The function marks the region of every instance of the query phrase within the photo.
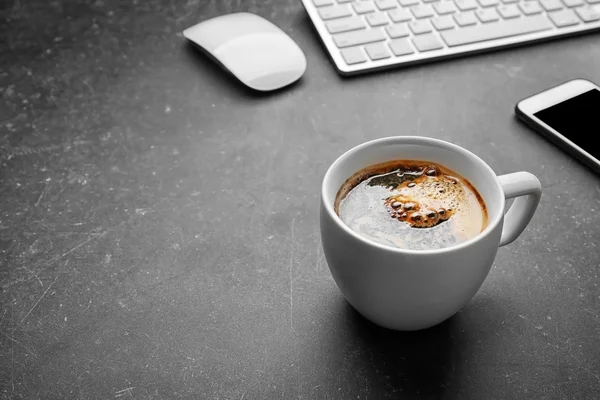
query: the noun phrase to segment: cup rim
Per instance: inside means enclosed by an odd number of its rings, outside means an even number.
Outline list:
[[[329,216],[340,229],[366,245],[394,253],[416,255],[428,255],[449,253],[471,246],[492,234],[504,216],[505,197],[501,195],[500,204],[497,209],[501,209],[480,233],[467,241],[447,247],[436,249],[418,250],[398,248],[382,244],[361,235],[353,230],[341,220],[334,209],[333,203],[325,200],[325,194],[330,184],[331,176],[342,162],[369,147],[385,144],[420,145],[448,149],[460,154],[475,161],[492,177],[500,195],[504,192],[497,175],[487,163],[470,151],[458,145],[439,139],[421,136],[391,136],[364,142],[346,151],[335,160],[326,171],[321,186],[321,200]]]

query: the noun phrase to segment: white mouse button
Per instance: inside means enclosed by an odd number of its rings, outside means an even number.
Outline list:
[[[303,54],[297,50],[295,43],[290,43],[291,39],[278,33],[268,33],[255,33],[233,39],[214,50],[215,56],[239,79],[251,87],[258,90],[272,90],[292,82],[297,79],[304,73],[306,66],[306,60]]]
[[[208,51],[212,52],[221,45],[251,32],[262,33],[280,33],[278,28],[257,16],[247,13],[238,13],[234,14],[229,14],[213,18],[199,23],[183,31],[184,37],[198,44]]]

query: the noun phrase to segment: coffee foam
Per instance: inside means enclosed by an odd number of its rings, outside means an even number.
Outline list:
[[[342,187],[336,201],[336,211],[344,222],[355,231],[378,242],[401,248],[418,249],[444,248],[469,239],[479,234],[487,222],[487,214],[484,203],[474,188],[462,177],[440,166],[416,161],[398,161],[361,171],[347,181],[348,185]]]

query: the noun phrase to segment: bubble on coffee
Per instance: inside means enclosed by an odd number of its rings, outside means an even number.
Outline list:
[[[379,243],[405,249],[419,250],[444,248],[466,241],[480,233],[487,224],[487,211],[483,200],[475,188],[463,177],[440,165],[428,162],[412,160],[399,160],[372,166],[356,173],[341,186],[336,199],[335,208],[342,221],[358,233]]]

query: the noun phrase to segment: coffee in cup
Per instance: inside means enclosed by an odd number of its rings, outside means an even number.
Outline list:
[[[341,220],[352,229],[367,238],[382,244],[404,249],[418,250],[443,248],[467,241],[482,232],[486,228],[488,217],[485,202],[475,187],[466,179],[456,172],[439,164],[422,160],[395,160],[372,165],[357,172],[347,179],[337,192],[334,207]]]

